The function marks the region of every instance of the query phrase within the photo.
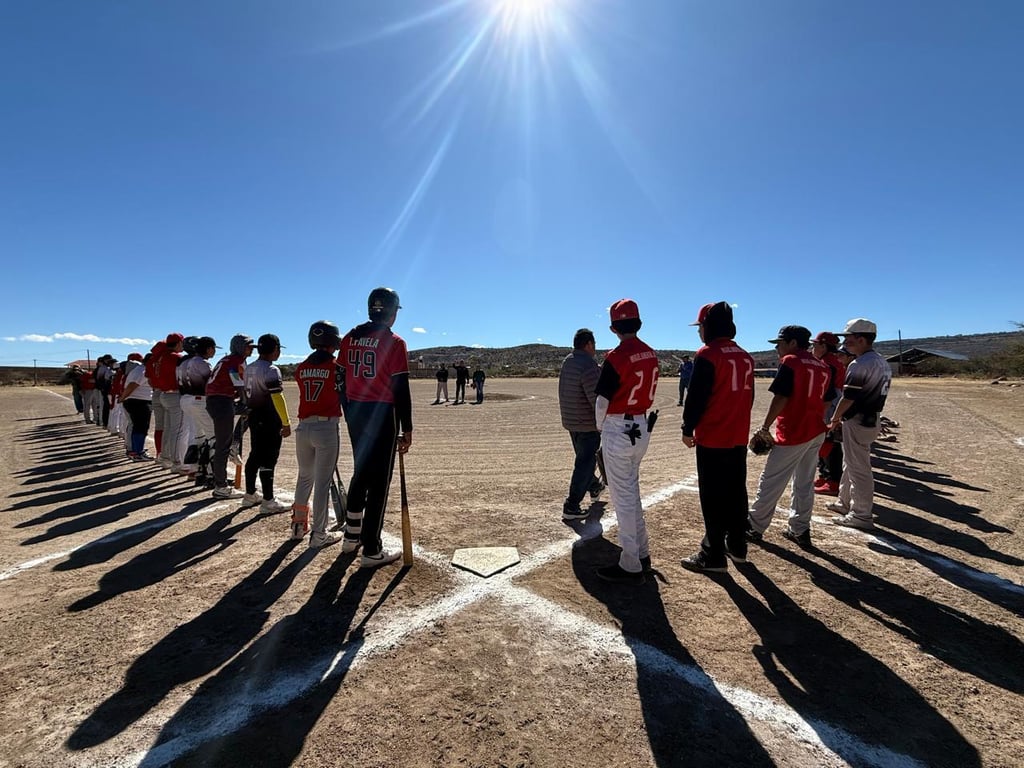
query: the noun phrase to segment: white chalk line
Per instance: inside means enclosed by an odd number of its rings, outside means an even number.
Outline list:
[[[576,537],[555,542],[524,558],[520,568],[502,572],[484,580],[461,571],[451,571],[457,582],[456,590],[431,604],[411,611],[397,611],[388,621],[354,646],[349,642],[330,657],[313,660],[305,669],[280,676],[271,684],[252,691],[242,681],[233,692],[208,704],[218,715],[180,724],[177,735],[153,748],[125,756],[112,765],[134,768],[143,763],[162,766],[192,751],[208,741],[238,731],[259,714],[286,706],[336,675],[346,674],[379,654],[392,651],[411,636],[492,595],[543,617],[533,625],[569,634],[578,642],[583,638],[595,652],[624,661],[636,657],[636,664],[653,667],[706,692],[718,692],[742,715],[768,724],[788,737],[841,760],[822,740],[822,734],[846,756],[871,764],[899,768],[920,768],[920,762],[882,747],[866,744],[842,729],[824,722],[803,719],[795,710],[740,688],[717,683],[698,667],[682,663],[654,647],[635,641],[627,643],[621,633],[597,624],[512,583],[517,578],[564,555],[579,541]],[[642,501],[645,508],[679,492],[694,490],[694,476],[648,496]],[[419,560],[443,569],[449,567],[449,557],[417,549]],[[386,534],[385,546],[400,546],[398,538]]]

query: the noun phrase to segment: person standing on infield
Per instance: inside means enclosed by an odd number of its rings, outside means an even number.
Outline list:
[[[682,415],[682,441],[689,448],[695,447],[701,509],[705,526],[705,534],[699,551],[681,561],[682,567],[697,572],[723,572],[727,571],[726,556],[739,564],[746,563],[746,530],[748,507],[746,480],[746,455],[751,411],[754,399],[754,359],[734,341],[736,331],[731,307],[725,301],[703,305],[694,324],[704,345],[695,353],[694,370]]]
[[[803,548],[811,548],[810,522],[814,499],[813,485],[819,450],[824,440],[825,426],[824,413],[825,405],[834,395],[831,385],[833,378],[832,370],[808,351],[810,344],[810,332],[806,327],[792,325],[781,328],[776,338],[768,341],[775,344],[780,360],[777,373],[769,388],[773,395],[760,432],[770,434],[771,424],[776,424],[775,445],[769,453],[758,483],[756,496],[750,508],[747,537],[752,541],[760,541],[769,524],[786,486],[792,483],[790,515],[787,528],[782,535]]]
[[[486,374],[480,366],[477,366],[472,375],[472,385],[476,393],[475,404],[482,404],[484,397],[484,383],[486,379]]]
[[[831,421],[835,409],[842,397],[842,391],[845,383],[846,363],[838,354],[839,338],[835,333],[824,331],[819,333],[812,341],[812,354],[831,368],[833,376],[832,387],[834,398],[826,407],[824,418],[826,424]],[[824,442],[819,450],[818,475],[814,490],[816,494],[838,496],[839,483],[842,473],[842,459],[841,432],[827,430]]]
[[[342,538],[340,534],[327,531],[330,485],[335,473],[340,447],[339,423],[342,413],[342,399],[343,371],[334,356],[341,343],[340,330],[333,322],[318,321],[309,326],[308,341],[313,352],[297,367],[294,375],[299,387],[298,425],[294,435],[298,473],[291,522],[293,539],[302,539],[310,528],[310,499],[312,495],[312,529],[308,547],[317,549],[338,543]]]
[[[590,513],[581,509],[581,503],[588,491],[593,499],[597,499],[605,485],[595,476],[598,451],[600,447],[601,435],[597,428],[595,417],[596,388],[602,370],[595,360],[596,351],[594,334],[590,329],[582,328],[575,333],[573,340],[573,351],[564,358],[560,370],[558,384],[559,407],[562,426],[568,431],[575,455],[575,459],[567,496],[563,504],[562,519],[568,521],[585,519]]]
[[[227,478],[227,468],[234,428],[235,404],[243,392],[245,361],[255,347],[253,340],[248,334],[237,334],[229,341],[229,354],[223,357],[214,367],[205,389],[206,409],[213,424],[215,444],[211,467],[214,483],[213,496],[217,498],[231,498],[235,496]]]
[[[291,434],[290,422],[284,397],[280,370],[274,363],[279,359],[282,349],[279,338],[273,334],[263,334],[257,342],[258,359],[246,367],[243,376],[247,405],[249,409],[247,424],[250,434],[250,450],[244,469],[245,494],[243,501],[246,506],[260,505],[259,512],[264,515],[285,512],[289,507],[274,499],[274,475],[283,439]],[[262,490],[262,497],[256,493],[257,476]]]
[[[456,374],[456,384],[454,404],[465,404],[465,392],[467,383],[469,379],[469,369],[461,359],[454,366]]]
[[[654,401],[659,372],[656,352],[636,336],[642,325],[637,304],[631,299],[621,299],[610,307],[611,329],[619,339],[619,345],[606,355],[596,387],[595,422],[600,434],[611,499],[615,508],[621,552],[618,562],[596,569],[597,576],[608,581],[631,584],[643,584],[650,567],[649,541],[639,490],[639,467],[649,445],[649,434],[653,426],[655,414],[646,415]]]
[[[447,384],[449,372],[447,364],[441,364],[438,369],[435,375],[437,383],[437,389],[435,401],[431,404],[436,405],[449,401],[448,388]]]
[[[679,399],[677,405],[681,407],[684,403],[686,391],[690,384],[693,370],[693,363],[689,355],[685,355],[680,362],[678,371],[679,375]]]
[[[401,308],[398,294],[392,289],[380,287],[371,291],[368,298],[368,321],[350,330],[342,340],[339,364],[344,373],[344,411],[353,452],[354,468],[348,491],[348,509],[346,514],[344,552],[353,552],[362,544],[361,568],[376,568],[402,558],[402,551],[388,552],[382,548],[381,534],[396,452],[406,453],[412,445],[412,415],[407,347],[405,341],[391,330]]]
[[[866,530],[874,529],[872,510],[874,483],[870,460],[871,443],[879,436],[881,428],[881,413],[884,408],[891,383],[891,367],[872,347],[878,333],[876,324],[868,319],[858,318],[848,321],[840,335],[844,336],[844,347],[855,357],[847,368],[842,397],[836,408],[829,425],[832,430],[842,426],[843,469],[837,502],[827,504],[828,509],[841,514],[832,521],[836,524]]]

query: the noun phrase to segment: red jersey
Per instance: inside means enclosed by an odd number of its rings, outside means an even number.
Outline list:
[[[345,393],[348,400],[360,402],[378,402],[395,404],[393,377],[409,373],[407,346],[403,339],[392,332],[390,328],[383,324],[367,322],[351,330],[343,339],[339,354],[339,365],[345,369]]]
[[[155,377],[150,379],[152,387],[168,393],[178,393],[178,387],[176,373],[177,366],[182,356],[180,352],[164,351],[162,355],[156,360],[153,366]]]
[[[834,378],[832,384],[838,395],[841,395],[843,387],[845,383],[846,367],[843,361],[835,353],[829,352],[823,356],[822,361],[832,369]]]
[[[311,416],[332,417],[340,417],[342,412],[340,391],[343,382],[341,369],[331,353],[318,349],[296,367],[294,377],[299,386],[299,398],[298,416],[300,420]]]
[[[824,420],[825,398],[830,391],[833,372],[826,363],[816,358],[807,350],[799,350],[781,358],[777,375],[769,388],[771,392],[788,398],[785,406],[776,420],[776,442],[780,445],[798,445],[807,442],[827,430]]]
[[[658,359],[653,349],[636,337],[628,337],[606,355],[596,390],[597,394],[609,400],[608,414],[623,414],[642,415],[653,405],[659,372]]]
[[[245,358],[240,355],[229,354],[222,358],[213,369],[205,388],[205,395],[210,396],[219,396],[236,397],[244,385]],[[178,387],[175,382],[175,392]]]
[[[159,341],[151,348],[149,357],[145,362],[145,377],[148,381],[151,387],[159,389],[156,385],[158,374],[157,369],[157,365],[160,359],[166,352],[167,346],[165,341]]]
[[[750,428],[750,414],[754,397],[754,359],[731,339],[718,338],[703,346],[695,354],[693,372],[683,414],[683,434],[692,436],[698,445],[708,448],[733,448],[747,444]]]
[[[92,371],[84,371],[79,378],[79,388],[84,391],[87,390],[92,390],[96,389],[96,384],[94,374]]]

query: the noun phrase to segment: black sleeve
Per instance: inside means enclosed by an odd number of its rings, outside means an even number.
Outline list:
[[[413,432],[411,398],[408,372],[393,376],[392,385],[395,401],[395,413],[402,432]]]
[[[701,419],[710,399],[713,388],[715,375],[714,364],[701,357],[697,357],[694,362],[693,371],[686,397],[682,419],[682,431],[685,436],[692,437],[695,428]]]
[[[608,401],[612,400],[620,385],[619,375],[613,366],[606,359],[601,368],[601,372],[595,390],[596,395],[605,397]]]
[[[785,397],[791,397],[794,385],[794,373],[792,368],[787,365],[780,365],[774,379],[769,387],[769,391],[775,394]]]

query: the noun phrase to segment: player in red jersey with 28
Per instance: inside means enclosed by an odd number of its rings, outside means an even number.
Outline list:
[[[618,523],[618,536],[622,550],[618,563],[596,569],[597,575],[604,580],[631,584],[642,584],[650,567],[649,542],[639,490],[639,467],[649,445],[649,435],[656,417],[646,414],[654,402],[659,370],[656,353],[636,335],[642,324],[636,303],[630,299],[621,299],[610,307],[611,329],[620,340],[620,344],[606,355],[596,388],[595,419],[599,431],[609,490]]]

